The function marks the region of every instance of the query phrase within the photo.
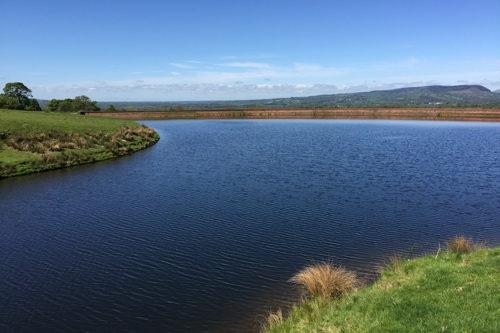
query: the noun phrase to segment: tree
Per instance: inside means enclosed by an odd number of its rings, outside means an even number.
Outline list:
[[[61,101],[62,100],[53,99],[52,100],[48,102],[46,106],[46,110],[52,112],[58,111],[58,107]]]
[[[6,109],[17,110],[22,109],[22,107],[18,102],[16,98],[11,96],[7,96],[4,94],[0,94],[0,109]]]
[[[100,111],[100,107],[97,106],[97,102],[93,101],[88,97],[84,95],[80,96],[78,96],[74,98],[72,111],[76,112],[83,111]]]
[[[110,104],[106,109],[106,111],[116,111],[116,107],[112,104]]]
[[[100,107],[97,106],[97,102],[91,101],[89,97],[82,95],[83,96],[78,96],[73,99],[68,98],[63,100],[53,99],[47,103],[47,111],[56,112],[70,112],[93,111],[100,111]]]
[[[21,82],[15,82],[11,83],[7,83],[3,90],[5,96],[15,98],[20,106],[24,109],[30,105],[30,101],[29,100],[32,95],[32,91],[28,88]]]
[[[25,109],[25,110],[30,111],[42,111],[42,110],[37,99],[33,98],[30,98],[29,100],[29,104]]]
[[[58,104],[58,106],[57,111],[64,112],[72,112],[73,110],[73,100],[68,98],[61,100]]]

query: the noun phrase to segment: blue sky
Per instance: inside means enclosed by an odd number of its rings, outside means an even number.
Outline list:
[[[36,98],[59,99],[85,95],[96,101],[167,101],[224,100],[308,96],[322,94],[364,91],[426,85],[481,84],[492,90],[500,89],[500,1],[496,0],[381,0],[375,1],[285,0],[143,0],[139,1],[123,0],[30,0],[16,1],[0,0],[0,34],[2,45],[0,56],[0,87],[9,82],[22,82],[30,88]]]

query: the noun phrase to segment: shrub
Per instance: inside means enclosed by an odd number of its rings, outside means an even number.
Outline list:
[[[307,267],[300,271],[289,280],[289,281],[303,286],[309,295],[313,297],[334,298],[339,298],[357,289],[360,283],[354,272],[345,269],[341,267],[335,267],[332,263],[326,262],[322,262]]]
[[[458,254],[465,254],[473,252],[476,246],[473,242],[472,239],[466,238],[463,236],[457,236],[446,242],[447,250],[448,252]]]

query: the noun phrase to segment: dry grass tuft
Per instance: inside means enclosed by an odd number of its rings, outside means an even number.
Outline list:
[[[356,276],[356,274],[341,267],[335,267],[332,263],[326,262],[322,262],[306,267],[291,278],[288,282],[296,283],[303,286],[309,295],[313,297],[334,298],[339,298],[347,294],[356,290],[360,286],[360,282]]]
[[[457,236],[446,242],[447,250],[448,252],[458,254],[465,254],[473,252],[476,249],[481,246],[479,244],[475,244],[472,240],[472,239],[464,237],[465,236]]]
[[[268,315],[266,322],[263,325],[262,323],[261,332],[266,332],[274,327],[279,325],[283,323],[284,318],[283,316],[282,309],[280,308],[275,312],[270,312]]]

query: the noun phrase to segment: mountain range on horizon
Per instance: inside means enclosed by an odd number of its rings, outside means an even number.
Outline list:
[[[295,98],[292,100],[299,100],[298,104],[304,104],[313,107],[431,107],[439,106],[448,107],[489,107],[500,106],[500,94],[495,93],[483,86],[479,85],[459,85],[451,86],[434,85],[428,86],[400,88],[388,90],[377,90],[366,92],[312,96],[301,98]],[[278,99],[274,101],[285,101],[282,99]]]

